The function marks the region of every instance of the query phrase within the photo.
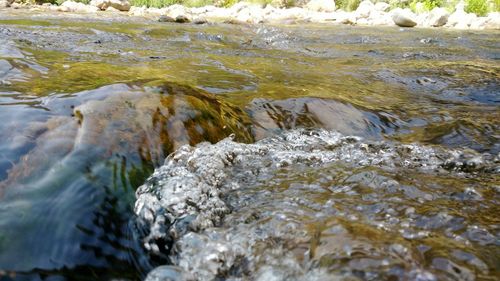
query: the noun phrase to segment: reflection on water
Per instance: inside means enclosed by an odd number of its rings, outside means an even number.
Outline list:
[[[382,112],[377,114],[366,111],[359,110],[351,105],[331,100],[312,98],[300,98],[296,99],[287,99],[274,101],[270,101],[262,99],[257,99],[252,102],[249,110],[254,121],[257,124],[255,134],[259,139],[266,135],[271,136],[265,132],[270,131],[276,133],[277,130],[288,130],[298,128],[323,128],[338,131],[345,134],[362,136],[375,138],[379,138],[384,134],[388,135],[404,125],[404,122],[389,114]]]
[[[291,279],[320,278],[455,280],[491,279],[498,275],[498,164],[500,119],[499,102],[498,32],[478,33],[406,29],[316,26],[175,25],[146,22],[139,20],[105,22],[88,18],[29,20],[22,10],[6,14],[0,10],[0,231],[0,279],[30,280],[61,279],[140,279],[159,264],[171,265],[155,269],[149,278],[192,274],[201,279],[238,277]],[[224,142],[214,146],[203,144],[198,148],[182,148],[177,154],[194,155],[191,161],[164,166],[143,186],[144,182],[169,154],[187,144],[194,146],[205,141],[215,143],[233,134],[234,140],[251,145]],[[155,200],[177,204],[175,209],[153,209],[137,213],[145,222],[134,217],[135,190],[143,184],[139,195],[145,206],[154,206]],[[295,137],[299,128],[326,129],[331,138]],[[209,183],[201,192],[195,187],[201,177]],[[169,170],[171,183],[160,180],[163,169]],[[224,166],[212,173],[222,154]],[[363,142],[345,135],[364,136]]]

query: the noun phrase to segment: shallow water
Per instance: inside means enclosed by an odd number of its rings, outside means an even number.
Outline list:
[[[10,13],[3,11],[0,18],[0,279],[32,280],[73,279],[83,280],[163,278],[185,279],[316,280],[495,280],[500,274],[499,166],[500,33],[414,29],[319,26],[174,25],[131,18],[84,18],[78,15]]]

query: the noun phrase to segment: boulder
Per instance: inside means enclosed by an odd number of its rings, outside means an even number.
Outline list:
[[[11,5],[14,1],[15,0],[0,0],[0,8],[4,8],[12,6]]]
[[[391,12],[392,16],[392,19],[396,25],[403,27],[413,27],[417,25],[416,15],[408,9],[405,9],[397,8]]]
[[[486,29],[493,29],[500,30],[500,12],[492,12],[494,13],[490,13],[487,18],[488,20],[485,22],[484,27]]]
[[[385,12],[389,11],[390,7],[391,6],[387,3],[383,2],[377,2],[374,7],[374,9],[381,12]]]
[[[243,1],[235,4],[229,8],[228,9],[230,12],[234,14],[240,12],[240,11],[249,7],[255,5],[248,2]]]
[[[394,23],[390,15],[387,13],[380,11],[375,10],[370,13],[370,17],[368,19],[370,23],[370,25],[393,25]]]
[[[361,2],[355,12],[357,18],[367,18],[369,17],[371,12],[375,10],[375,6],[371,1],[367,0],[366,0],[362,2]]]
[[[130,10],[129,11],[129,15],[136,16],[145,16],[147,13],[147,8],[145,6],[141,7],[132,6]]]
[[[248,23],[259,23],[264,22],[265,18],[265,14],[264,9],[257,5],[251,5],[239,10],[236,14],[233,14],[233,15],[237,21],[245,22]]]
[[[98,8],[101,10],[105,10],[109,7],[112,7],[120,11],[129,11],[131,7],[130,3],[126,0],[91,0],[90,5]]]
[[[450,15],[445,8],[434,8],[428,15],[424,25],[428,26],[437,27],[444,26],[447,22]]]
[[[60,11],[69,12],[84,12],[91,13],[99,11],[100,10],[96,7],[90,5],[86,5],[82,3],[71,1],[65,1],[60,7]]]
[[[336,18],[336,22],[343,24],[354,25],[357,23],[357,19],[353,12],[351,13],[343,11],[340,11],[335,14],[337,14]]]
[[[111,6],[110,5],[107,9],[106,7],[106,12],[119,12],[121,11]]]
[[[310,0],[305,6],[306,9],[311,11],[320,12],[334,12],[336,8],[334,0]]]
[[[176,21],[175,18],[171,17],[167,15],[161,15],[158,20],[160,22],[174,22]]]
[[[10,4],[10,7],[14,9],[18,9],[22,8],[28,4],[25,3],[14,2]]]
[[[457,4],[455,8],[455,12],[450,15],[447,22],[446,26],[449,27],[453,27],[461,29],[466,28],[468,28],[471,23],[471,21],[473,17],[468,14],[468,13],[464,11],[465,5],[462,1]]]
[[[471,29],[485,29],[486,26],[489,21],[489,18],[485,17],[479,17],[471,23],[470,26]]]
[[[446,26],[451,27],[453,27],[459,29],[467,29],[477,17],[475,14],[466,12],[462,9],[458,9],[448,17],[448,20]]]
[[[209,13],[214,11],[218,8],[212,5],[206,5],[208,6],[198,7],[194,7],[190,9],[190,13],[194,15],[199,15]]]
[[[180,15],[176,17],[175,20],[176,23],[186,23],[190,22],[189,18],[187,16],[183,15]]]
[[[208,23],[207,19],[206,19],[202,17],[197,17],[199,18],[194,18],[193,21],[194,24],[204,24]]]
[[[165,8],[165,14],[166,14],[173,18],[177,18],[179,16],[186,16],[187,12],[185,7],[183,5],[175,4]]]

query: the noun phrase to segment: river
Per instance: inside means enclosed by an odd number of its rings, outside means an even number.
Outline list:
[[[0,280],[164,280],[497,280],[500,275],[500,32],[322,25],[171,24],[130,17],[26,12],[0,10]]]

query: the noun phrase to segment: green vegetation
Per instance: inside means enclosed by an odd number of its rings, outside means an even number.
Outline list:
[[[337,7],[345,11],[352,11],[356,10],[361,2],[361,0],[339,0],[335,1]]]
[[[474,13],[479,16],[483,16],[487,14],[488,12],[488,5],[486,1],[484,0],[466,0],[466,4],[465,11],[469,13]]]
[[[182,2],[179,0],[131,0],[130,2],[132,6],[137,6],[139,7],[144,6],[149,7],[160,8],[168,6],[175,4],[179,4]]]
[[[430,11],[435,8],[438,7],[442,7],[444,3],[444,1],[440,0],[424,0],[421,2],[423,5],[423,7],[425,11]],[[415,3],[416,6],[417,1],[415,0],[414,0],[412,4]]]
[[[496,12],[500,12],[500,0],[493,0],[492,3],[492,7],[490,9],[491,11]]]
[[[427,12],[437,7],[442,7],[446,9],[451,13],[455,10],[455,6],[460,0],[371,0],[375,3],[380,2],[387,2],[391,7],[391,9],[398,8],[409,8],[414,12]],[[220,7],[229,7],[242,0],[129,0],[132,6],[142,6],[160,8],[166,7],[175,4],[181,4],[187,7],[200,7],[208,5],[214,5]],[[465,11],[469,13],[474,13],[479,16],[484,16],[491,12],[500,12],[500,0],[465,0]],[[268,4],[281,8],[288,8],[297,6],[297,0],[244,0],[252,3],[264,6]],[[336,7],[345,11],[355,11],[363,0],[336,0]],[[15,0],[20,3],[35,4],[51,3],[60,5],[67,0]],[[72,0],[72,1],[89,4],[91,0]],[[422,6],[417,4],[422,2]],[[302,3],[305,1],[298,1]]]
[[[406,8],[410,7],[411,3],[411,1],[409,0],[389,0],[388,2],[391,8],[391,9],[398,8]]]
[[[248,0],[246,1],[254,4],[260,5],[264,7],[265,5],[270,4],[274,1],[272,0]]]
[[[397,8],[410,8],[413,12],[417,12],[417,4],[422,2],[422,11],[430,11],[437,7],[441,7],[447,9],[450,13],[454,12],[456,4],[460,1],[458,0],[411,0],[413,1],[405,0],[389,0],[388,2],[391,6],[392,9]],[[474,13],[479,16],[485,16],[489,12],[500,12],[500,0],[465,0],[465,11],[469,13]],[[353,0],[340,0],[343,1],[355,1]]]

